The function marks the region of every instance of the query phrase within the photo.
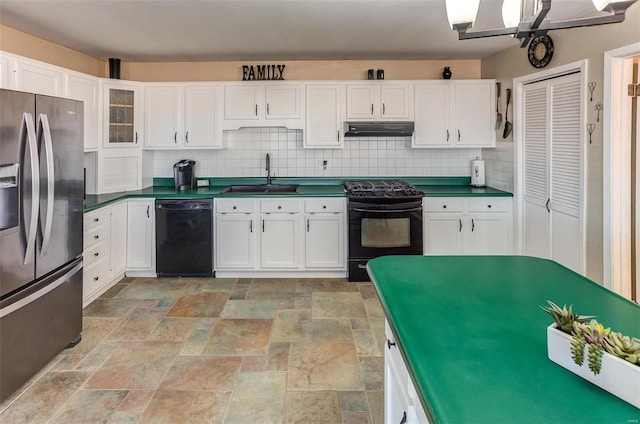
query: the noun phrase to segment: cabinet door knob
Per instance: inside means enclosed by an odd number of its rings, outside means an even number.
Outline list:
[[[94,255],[94,257],[98,257],[99,256],[99,252],[95,252]]]
[[[99,278],[97,275],[95,278],[94,276],[94,281],[98,281],[99,279]]]
[[[238,208],[235,206],[233,206],[232,209],[235,210]]]
[[[490,204],[489,203],[488,208],[491,208],[493,206]]]
[[[325,205],[323,205],[323,209],[326,209],[328,207]]]
[[[443,209],[446,209],[448,207],[445,205],[443,205]]]
[[[282,210],[282,206],[281,206],[276,207],[280,210],[281,208]]]
[[[95,222],[99,222],[99,218],[94,218],[93,221]]]
[[[95,239],[99,239],[99,235],[95,235],[94,238]]]

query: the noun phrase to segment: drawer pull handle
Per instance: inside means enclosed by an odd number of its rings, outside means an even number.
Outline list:
[[[472,221],[472,233],[474,231],[475,225],[473,218]]]
[[[399,424],[406,424],[407,420],[406,411],[403,411],[403,416]]]
[[[98,219],[97,217],[92,220],[95,222],[99,222],[99,217]]]
[[[462,221],[463,220],[459,219],[459,232],[462,232]]]
[[[98,281],[99,279],[99,278],[97,275],[95,278],[94,276],[94,281]]]
[[[95,239],[99,239],[99,235],[95,235],[94,238]]]
[[[387,338],[387,343],[388,349],[391,349],[392,346],[396,346],[396,342],[392,342],[388,339]]]
[[[98,257],[99,256],[99,252],[95,252],[94,255],[94,257]]]

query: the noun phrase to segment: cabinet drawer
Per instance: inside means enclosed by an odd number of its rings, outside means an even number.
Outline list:
[[[104,240],[107,240],[109,235],[109,225],[105,224],[96,227],[84,232],[84,239],[83,237],[84,244],[84,248],[87,249],[96,244]]]
[[[215,200],[215,207],[216,213],[255,213],[255,200],[240,199],[235,200]]]
[[[387,340],[384,345],[385,355],[385,360],[388,361],[390,366],[397,378],[399,384],[403,391],[406,391],[410,383],[410,381],[402,355],[400,352],[398,343],[393,335],[387,320],[385,320],[385,333]]]
[[[86,267],[99,260],[109,255],[109,244],[107,240],[103,240],[95,244],[89,248],[85,250],[83,256],[84,266]]]
[[[83,297],[86,298],[92,294],[101,287],[109,282],[109,274],[110,268],[109,259],[105,257],[84,268],[83,273]]]
[[[299,212],[300,208],[300,204],[297,200],[279,199],[274,199],[272,200],[262,200],[260,203],[260,211],[263,213],[290,213]]]
[[[345,212],[345,199],[320,198],[318,199],[309,199],[305,200],[305,212],[314,213],[326,213]]]
[[[424,198],[423,200],[424,212],[463,212],[463,198],[447,197],[442,197],[440,198]]]
[[[506,212],[509,210],[509,206],[511,202],[511,198],[483,197],[479,198],[472,198],[468,199],[468,208],[469,212]]]
[[[84,215],[84,231],[89,230],[98,226],[109,222],[110,214],[110,207],[104,207],[97,210],[88,213]]]

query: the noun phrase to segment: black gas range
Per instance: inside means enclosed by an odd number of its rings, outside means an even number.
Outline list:
[[[345,181],[344,185],[348,197],[364,201],[370,200],[384,202],[388,199],[391,199],[391,202],[399,202],[415,200],[421,200],[425,193],[418,191],[411,183],[399,180],[364,180],[362,181]]]
[[[422,198],[424,194],[408,182],[397,180],[373,180],[369,181],[346,181],[344,184],[348,198],[349,246],[348,266],[349,270],[349,281],[370,281],[366,270],[366,264],[369,260],[379,256],[392,255],[423,254]]]

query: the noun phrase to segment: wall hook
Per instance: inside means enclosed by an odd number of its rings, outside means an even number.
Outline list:
[[[596,85],[596,82],[594,81],[588,83],[588,88],[590,95],[590,102],[593,101],[593,93],[595,89]]]
[[[595,106],[595,110],[597,111],[597,122],[600,122],[600,113],[603,109],[603,105],[601,102],[597,102]]]
[[[596,125],[597,124],[587,124],[587,131],[589,135],[589,144],[592,144],[592,133],[594,132]]]

